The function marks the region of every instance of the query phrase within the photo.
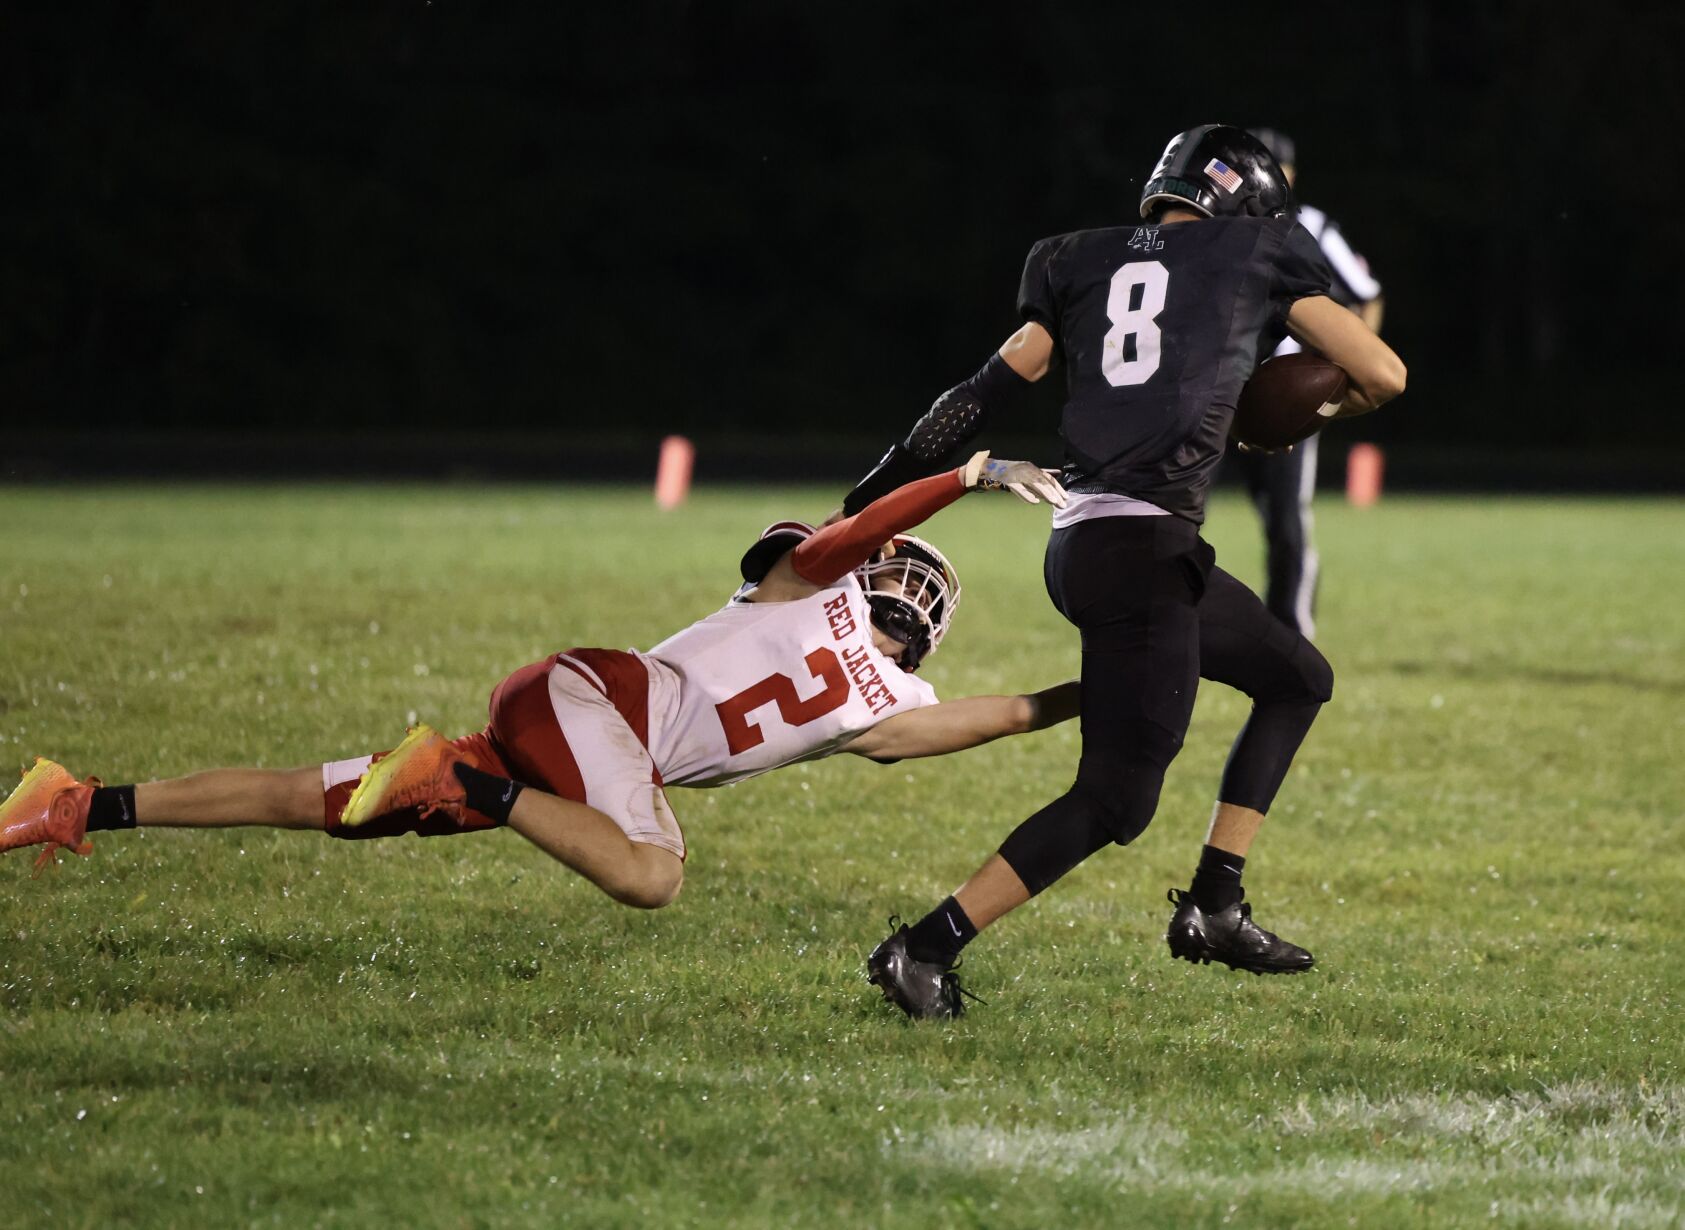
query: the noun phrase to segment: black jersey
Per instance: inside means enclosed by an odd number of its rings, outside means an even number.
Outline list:
[[[1206,494],[1225,445],[1241,386],[1284,336],[1286,314],[1296,299],[1329,292],[1330,271],[1314,239],[1293,220],[1246,217],[1080,231],[1039,241],[1028,255],[1019,295],[1019,312],[1048,329],[1066,364],[1067,399],[1063,414],[1067,487],[1082,492],[1112,491],[1144,500],[1197,523],[1203,521]]]

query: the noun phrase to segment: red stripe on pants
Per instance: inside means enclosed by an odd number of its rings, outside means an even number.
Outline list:
[[[638,741],[647,751],[649,742],[649,672],[643,660],[629,652],[587,648],[574,648],[556,658],[565,669],[570,664],[562,659],[570,659],[588,668],[600,678],[610,701],[630,727]],[[660,774],[652,764],[652,776],[656,785],[662,785]]]
[[[585,803],[585,788],[579,767],[560,727],[549,693],[548,676],[556,660],[552,657],[517,670],[498,685],[490,701],[488,733],[508,768],[507,775],[522,783],[575,802]]]

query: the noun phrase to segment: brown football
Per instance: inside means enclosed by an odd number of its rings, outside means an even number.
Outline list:
[[[1242,389],[1230,434],[1245,444],[1267,449],[1279,449],[1308,438],[1328,423],[1347,392],[1347,372],[1322,356],[1302,351],[1265,360]]]

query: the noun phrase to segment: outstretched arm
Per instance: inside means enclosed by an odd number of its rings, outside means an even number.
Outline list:
[[[938,470],[978,437],[993,412],[1010,403],[1024,387],[1041,379],[1049,368],[1053,350],[1053,337],[1041,324],[1031,321],[1018,330],[974,376],[942,394],[925,414],[916,422],[905,439],[894,446],[844,500],[843,511],[851,516],[898,486]]]
[[[860,512],[821,528],[797,546],[787,558],[795,575],[817,586],[829,585],[869,560],[875,551],[895,535],[918,525],[965,494],[968,489],[963,468],[956,469],[909,483],[872,502]]]
[[[753,594],[752,601],[787,601],[802,598],[830,584],[859,567],[896,534],[915,527],[971,490],[1012,489],[1033,504],[1039,495],[1056,504],[1064,504],[1064,492],[1057,480],[1029,462],[996,460],[981,451],[955,469],[901,486],[867,506],[862,512],[825,525],[774,564]]]
[[[1008,735],[1041,730],[1076,716],[1079,708],[1080,684],[1074,680],[1034,693],[1015,696],[977,696],[939,703],[890,717],[851,740],[842,750],[882,761],[942,755],[974,747]]]

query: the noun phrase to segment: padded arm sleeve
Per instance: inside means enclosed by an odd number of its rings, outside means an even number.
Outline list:
[[[853,516],[896,488],[954,462],[960,452],[981,433],[992,411],[1006,404],[1031,382],[1016,373],[997,352],[968,380],[941,395],[926,414],[917,421],[904,441],[892,447],[879,463],[844,499],[843,512]]]
[[[901,486],[873,502],[861,512],[823,528],[799,544],[790,557],[795,574],[814,585],[827,586],[866,562],[879,547],[901,532],[914,527],[959,498],[967,489],[959,468]]]

